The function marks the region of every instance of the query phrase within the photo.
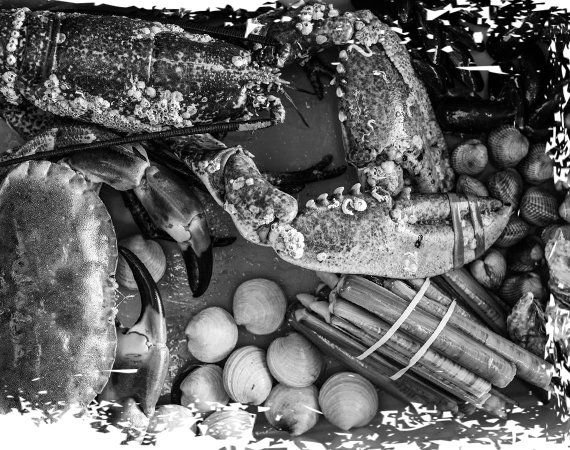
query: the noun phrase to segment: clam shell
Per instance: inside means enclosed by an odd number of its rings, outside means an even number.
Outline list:
[[[188,341],[188,349],[193,356],[200,361],[208,363],[219,362],[228,356],[232,351],[237,343],[238,335],[238,328],[233,318],[228,312],[221,308],[217,307],[210,307],[201,311],[192,318],[188,324],[185,331]]]
[[[564,200],[561,204],[558,211],[559,212],[559,216],[565,221],[570,223],[570,192],[565,195],[566,196]]]
[[[297,333],[290,333],[288,336],[275,339],[270,345],[267,351],[267,364],[270,371],[273,376],[278,382],[290,387],[306,387],[312,385],[318,377],[321,371],[323,363],[321,356],[317,349],[305,338]]]
[[[476,139],[470,139],[461,144],[453,150],[450,160],[452,166],[456,173],[468,175],[476,175],[482,172],[485,168],[488,162],[488,154],[486,146],[480,141]]]
[[[557,231],[560,230],[565,238],[570,241],[570,224],[554,224],[546,227],[541,231],[540,237],[542,242],[546,244],[549,240],[553,239]]]
[[[378,410],[378,397],[374,386],[365,378],[355,373],[349,372],[341,372],[332,376],[323,384],[319,393],[319,403],[322,411],[326,419],[334,425],[346,431],[354,427],[366,426],[375,416]]]
[[[495,166],[500,169],[514,167],[528,154],[529,148],[529,141],[517,128],[511,125],[504,125],[492,131],[488,137],[488,143],[489,153],[492,161]]]
[[[514,207],[519,204],[523,190],[523,181],[521,175],[514,169],[510,168],[503,171],[496,172],[488,179],[487,186],[491,197],[498,199],[505,203],[511,204]]]
[[[539,268],[544,262],[544,245],[540,238],[533,236],[528,236],[509,250],[508,257],[508,266],[510,270],[517,272],[529,272]]]
[[[546,148],[546,144],[542,143],[536,143],[531,146],[528,154],[521,162],[519,166],[519,171],[525,181],[530,184],[539,184],[553,178],[553,172],[554,162],[552,158],[545,152]]]
[[[475,178],[471,177],[467,175],[460,175],[457,180],[456,187],[456,192],[460,194],[469,195],[473,195],[481,197],[488,197],[489,193],[485,185],[480,181]]]
[[[237,324],[245,326],[246,330],[253,334],[262,335],[268,334],[277,330],[283,321],[287,305],[287,300],[282,290],[277,283],[270,280],[258,278],[246,281],[239,286],[234,294],[233,303],[233,313]]]
[[[202,435],[210,436],[216,439],[225,440],[232,440],[248,442],[253,439],[253,429],[255,421],[255,415],[241,409],[229,409],[227,410],[217,411],[208,416],[198,427]]]
[[[227,360],[223,370],[223,384],[226,391],[233,400],[241,403],[259,405],[265,401],[269,394],[272,388],[272,378],[267,364],[265,351],[255,346],[245,346],[234,351]]]
[[[217,409],[221,406],[227,405],[229,401],[229,397],[223,386],[222,375],[222,368],[213,364],[208,364],[197,368],[188,374],[181,384],[179,389],[182,391],[181,402],[183,406],[190,407],[201,413],[210,412]]]
[[[521,200],[520,207],[520,214],[522,218],[530,224],[537,226],[545,226],[557,221],[559,219],[558,210],[558,201],[553,195],[536,187],[532,187],[525,192]]]
[[[163,276],[166,270],[166,256],[161,246],[158,242],[151,240],[146,240],[142,235],[138,234],[121,240],[118,245],[125,247],[131,251],[138,257],[148,270],[155,282],[158,282]],[[119,285],[128,289],[136,290],[137,286],[131,270],[125,259],[119,254],[116,272],[116,280]]]
[[[469,267],[471,273],[478,282],[485,287],[492,290],[497,289],[500,287],[505,277],[507,269],[507,261],[500,251],[491,248],[482,259],[473,261]]]
[[[277,384],[272,390],[264,404],[267,409],[265,415],[268,421],[274,428],[287,431],[294,436],[301,435],[315,426],[319,418],[318,389],[313,385],[300,388],[289,387],[282,384]]]
[[[510,306],[514,306],[519,299],[528,292],[532,293],[536,299],[545,299],[546,291],[538,274],[529,271],[528,273],[516,274],[511,275],[506,278],[498,292],[500,298]]]
[[[513,214],[510,218],[505,228],[499,237],[495,242],[494,245],[503,248],[510,247],[523,239],[528,233],[530,229],[530,225],[521,218]]]
[[[169,404],[162,406],[156,410],[151,418],[147,430],[147,434],[154,435],[165,432],[176,432],[179,437],[181,432],[187,433],[189,437],[190,437],[196,434],[197,423],[198,417],[194,415],[190,409],[180,405]]]

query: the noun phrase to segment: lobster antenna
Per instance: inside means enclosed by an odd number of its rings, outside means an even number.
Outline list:
[[[274,46],[274,47],[279,45],[278,41],[269,37],[252,34],[246,35],[246,29],[242,27],[230,26],[221,26],[223,27],[198,24],[192,23],[183,19],[175,19],[173,22],[188,32],[196,32],[209,35],[213,37],[228,38],[238,39],[254,43],[258,43],[263,45]]]
[[[290,96],[287,92],[283,90],[283,94],[285,98],[289,101],[297,113],[300,118],[307,128],[311,128],[309,124]]]
[[[5,167],[33,160],[40,160],[60,157],[89,150],[95,150],[113,146],[129,144],[158,139],[166,139],[176,137],[209,133],[222,133],[236,131],[252,131],[257,129],[266,128],[276,123],[275,119],[254,119],[252,120],[230,122],[220,122],[161,131],[137,134],[105,140],[91,142],[91,143],[66,146],[47,151],[32,154],[13,158],[8,157],[0,161],[0,167]],[[143,157],[139,152],[136,156]]]

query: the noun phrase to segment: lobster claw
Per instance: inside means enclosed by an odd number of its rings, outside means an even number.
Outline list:
[[[166,377],[169,360],[169,351],[166,345],[167,331],[162,300],[155,282],[143,263],[128,249],[119,246],[119,253],[124,257],[132,271],[140,293],[141,301],[141,313],[133,327],[125,328],[118,324],[117,329],[117,349],[112,373],[99,399],[117,403],[122,406],[110,408],[110,422],[127,426],[129,434],[137,436],[143,435],[149,420],[153,413]]]

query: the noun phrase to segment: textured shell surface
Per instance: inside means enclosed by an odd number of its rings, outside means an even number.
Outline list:
[[[567,193],[565,198],[563,202],[561,204],[558,211],[561,218],[565,221],[570,223],[570,193]]]
[[[497,240],[495,241],[495,245],[502,248],[507,248],[512,246],[523,239],[530,231],[530,225],[517,215],[513,214],[510,218],[505,228]]]
[[[188,348],[191,354],[200,361],[208,363],[213,363],[221,361],[229,355],[236,346],[238,337],[238,329],[232,316],[225,310],[219,307],[210,307],[201,311],[192,318],[186,327],[185,332],[188,342]]]
[[[157,408],[150,420],[147,434],[156,435],[163,432],[168,433],[174,432],[179,433],[187,433],[188,438],[196,434],[197,424],[198,418],[190,409],[180,405],[172,404],[168,404]],[[161,441],[157,436],[157,444]]]
[[[264,404],[267,409],[265,415],[269,423],[275,428],[287,431],[294,436],[301,435],[315,426],[319,418],[318,389],[313,385],[301,388],[289,387],[282,384],[276,384]]]
[[[544,245],[541,239],[536,236],[527,236],[520,242],[511,248],[508,253],[508,266],[511,271],[518,272],[529,272],[537,269],[545,262],[544,257]]]
[[[272,388],[272,378],[267,364],[265,351],[258,347],[250,345],[238,349],[233,352],[225,363],[223,371],[223,384],[226,391],[233,400],[240,403],[258,405],[262,404],[268,396]]]
[[[501,251],[491,248],[483,258],[472,262],[469,267],[470,271],[473,276],[480,284],[489,289],[498,289],[501,285],[505,277],[507,270],[507,262]]]
[[[282,323],[284,318],[287,305],[287,300],[283,291],[278,284],[271,280],[259,278],[246,281],[237,288],[233,298],[233,314],[238,325],[242,325],[250,332],[254,334],[261,335],[269,334],[276,331]]]
[[[288,336],[277,338],[270,345],[267,351],[267,363],[270,371],[273,376],[278,382],[290,387],[306,387],[312,385],[318,377],[322,368],[323,362],[320,354],[314,345],[301,335],[297,333],[290,333]]]
[[[555,196],[550,193],[535,187],[531,187],[524,193],[520,203],[520,215],[529,223],[536,226],[546,226],[559,220],[558,209],[559,208],[558,201]]]
[[[460,194],[469,195],[473,195],[483,197],[489,197],[489,192],[486,186],[482,182],[477,179],[467,175],[462,174],[458,176],[456,187],[456,192]]]
[[[539,184],[553,178],[554,170],[554,162],[553,160],[546,151],[546,144],[542,143],[535,143],[530,147],[528,155],[522,160],[518,168],[525,181],[530,184]]]
[[[457,146],[453,151],[451,157],[451,164],[456,173],[474,176],[479,174],[484,170],[488,163],[488,154],[486,146],[482,142],[477,139],[470,139]]]
[[[529,148],[529,141],[517,128],[511,125],[504,125],[494,130],[489,133],[488,140],[489,152],[492,162],[496,167],[501,169],[514,167],[528,154]]]
[[[191,407],[201,413],[210,412],[222,406],[226,405],[229,401],[229,397],[223,386],[222,375],[222,368],[213,364],[208,364],[197,368],[188,374],[181,384],[180,388],[182,393],[181,400],[181,404],[187,407]]]
[[[545,299],[546,291],[538,274],[533,272],[528,273],[508,275],[498,293],[501,299],[511,306],[514,306],[519,299],[528,292],[531,292],[536,299],[541,301]]]
[[[158,242],[151,240],[146,240],[141,234],[137,234],[123,239],[119,242],[119,245],[125,247],[133,252],[138,257],[148,270],[155,282],[158,282],[163,276],[166,271],[167,262],[165,254],[161,246]],[[136,290],[137,286],[131,270],[124,258],[120,254],[116,272],[116,279],[119,285],[132,290]]]
[[[523,189],[523,181],[521,175],[514,169],[510,168],[505,170],[494,173],[488,180],[487,185],[490,196],[498,199],[515,207],[518,205],[522,195]]]
[[[242,409],[225,409],[227,410],[217,411],[208,416],[198,427],[202,435],[210,436],[216,439],[237,441],[242,442],[247,442],[253,439],[253,429],[256,416]]]
[[[350,372],[340,372],[327,379],[320,389],[319,396],[319,404],[326,419],[334,425],[346,431],[352,428],[367,425],[374,417],[378,410],[378,395],[373,385],[366,379],[360,375]]]
[[[554,224],[546,227],[541,231],[540,236],[542,242],[546,244],[550,240],[554,238],[557,232],[561,232],[565,239],[570,240],[570,224]]]

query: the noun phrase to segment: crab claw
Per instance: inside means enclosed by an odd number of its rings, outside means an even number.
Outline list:
[[[269,240],[279,255],[288,262],[312,270],[337,273],[367,274],[392,278],[413,278],[433,276],[446,272],[473,260],[490,246],[498,237],[506,225],[512,208],[495,199],[463,196],[452,194],[434,194],[413,196],[409,199],[398,199],[392,205],[377,194],[360,194],[357,184],[347,196],[339,188],[331,197],[324,194],[317,199],[309,201],[305,210],[301,212],[291,224],[274,224],[270,233]]]
[[[147,170],[144,178],[141,183],[134,191],[155,226],[164,231],[178,243],[183,255],[187,269],[189,284],[194,296],[198,297],[206,291],[212,275],[213,258],[211,238],[202,205],[188,185],[162,168],[151,166]]]
[[[130,329],[117,325],[117,348],[112,373],[98,400],[114,401],[122,406],[111,409],[111,422],[127,424],[129,428],[144,433],[148,419],[154,412],[167,372],[169,360],[169,351],[166,345],[167,331],[162,300],[155,282],[143,263],[128,249],[119,246],[119,253],[124,257],[132,271],[141,296],[141,313],[135,324]]]

